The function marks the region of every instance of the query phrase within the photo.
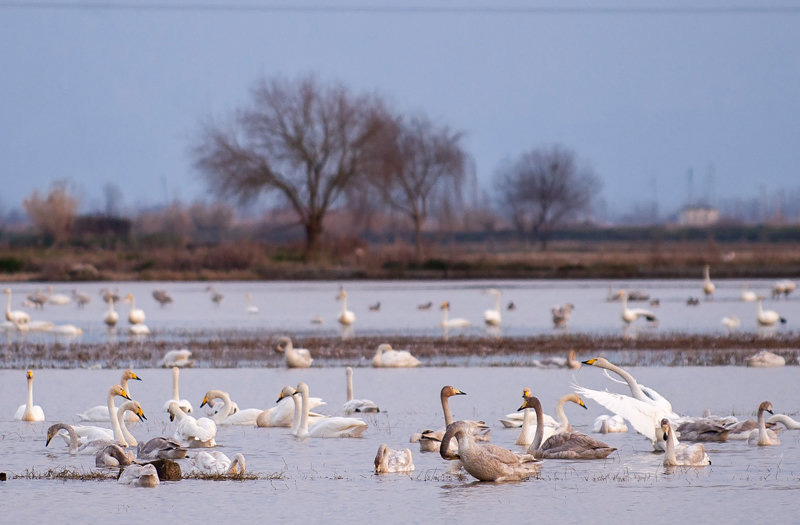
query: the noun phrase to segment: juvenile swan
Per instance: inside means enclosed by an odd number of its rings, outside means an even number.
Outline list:
[[[385,444],[381,444],[374,461],[375,471],[376,474],[388,473],[407,472],[413,471],[415,467],[413,463],[412,453],[410,449],[396,450],[390,448]]]
[[[666,451],[663,463],[666,466],[703,466],[710,465],[711,462],[705,450],[703,445],[699,443],[691,445],[682,444],[678,442],[677,438],[672,430],[668,419],[664,418],[661,421],[661,427],[663,434],[663,438],[666,443]]]
[[[187,449],[173,439],[161,437],[155,437],[146,442],[139,443],[137,449],[137,459],[147,461],[159,459],[182,459],[186,457]]]
[[[429,430],[423,430],[419,439],[420,447],[420,452],[434,452],[439,450],[442,439],[446,431],[446,427],[451,424],[453,419],[449,403],[449,398],[455,395],[466,395],[466,393],[450,385],[445,385],[440,392],[440,399],[445,422],[445,429],[437,431]],[[478,440],[483,441],[487,441],[491,433],[491,429],[489,429],[483,421],[463,421],[472,429],[473,437]],[[452,447],[451,452],[457,450]]]
[[[764,446],[779,445],[780,441],[775,431],[767,429],[764,412],[769,412],[772,416],[773,412],[773,407],[771,401],[763,401],[758,408],[758,428],[751,431],[748,437],[748,444],[753,445]]]
[[[141,487],[154,487],[159,485],[159,481],[158,474],[155,467],[151,464],[143,465],[131,464],[122,471],[117,483]]]
[[[29,422],[36,422],[45,421],[45,416],[41,407],[41,406],[33,404],[33,370],[26,370],[27,388],[27,402],[19,406],[14,415],[14,419]]]
[[[539,462],[531,455],[519,455],[510,450],[488,443],[477,443],[473,437],[471,424],[463,421],[457,421],[448,425],[439,449],[441,457],[447,460],[460,460],[465,470],[471,475],[481,481],[518,481],[535,474],[539,468]],[[450,442],[454,436],[458,443],[457,453],[451,452]]]
[[[129,455],[118,445],[114,444],[110,444],[97,452],[95,460],[96,467],[113,467],[126,466],[131,464],[134,458]]]

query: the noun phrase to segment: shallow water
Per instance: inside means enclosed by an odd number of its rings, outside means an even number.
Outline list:
[[[450,399],[455,418],[483,418],[493,427],[492,442],[512,449],[518,430],[504,429],[496,420],[519,406],[522,387],[530,386],[549,412],[574,380],[584,386],[624,392],[623,386],[608,382],[599,369],[584,367],[578,371],[513,367],[461,367],[408,369],[356,369],[354,394],[377,401],[383,412],[365,417],[370,426],[362,439],[296,439],[284,428],[221,427],[216,438],[225,454],[245,453],[248,469],[261,477],[252,481],[214,481],[184,480],[149,489],[128,488],[111,481],[64,481],[13,479],[1,484],[0,510],[5,522],[44,521],[53,518],[86,521],[103,517],[128,522],[151,519],[214,520],[224,517],[234,521],[269,519],[321,522],[355,518],[393,522],[441,522],[452,516],[472,522],[487,520],[494,523],[515,520],[572,523],[603,523],[640,520],[662,524],[713,515],[715,520],[792,522],[800,484],[800,431],[781,431],[781,446],[753,448],[740,441],[706,446],[714,464],[702,469],[680,468],[668,473],[646,439],[633,432],[596,436],[619,449],[605,461],[544,461],[539,478],[517,483],[478,483],[444,474],[448,465],[436,454],[420,454],[416,445],[407,443],[410,433],[443,425],[438,393],[443,384],[453,384],[469,394]],[[72,421],[74,413],[103,402],[108,387],[119,380],[119,370],[36,370],[34,399],[44,410],[48,422],[31,424],[12,421],[13,412],[25,398],[25,375],[21,370],[0,370],[1,393],[8,402],[0,414],[1,470],[11,475],[60,467],[93,470],[92,456],[70,456],[62,440],[44,448],[46,428],[55,421]],[[751,417],[760,400],[771,399],[777,412],[797,414],[797,368],[757,369],[738,367],[631,367],[631,374],[669,398],[678,413],[698,415],[707,407],[715,413]],[[206,389],[226,389],[241,408],[271,406],[282,386],[304,381],[329,403],[319,411],[334,414],[344,400],[344,370],[339,367],[301,370],[269,369],[186,369],[181,372],[181,395],[193,403],[197,412]],[[136,370],[145,380],[131,383],[132,397],[141,402],[149,421],[131,426],[138,439],[171,434],[174,427],[160,409],[171,391],[171,371],[159,369]],[[372,475],[372,462],[379,443],[412,448],[417,471],[410,474]],[[576,429],[588,432],[595,417],[606,412],[590,400],[587,410],[568,404],[567,413]]]
[[[190,282],[56,283],[54,292],[68,294],[75,288],[90,295],[93,301],[82,310],[73,303],[63,306],[47,305],[42,311],[26,308],[34,320],[74,324],[83,330],[83,336],[71,338],[42,333],[6,334],[7,340],[22,339],[33,342],[75,341],[88,342],[124,341],[138,338],[128,335],[127,303],[117,304],[121,323],[110,332],[102,322],[107,307],[97,293],[102,288],[119,289],[122,296],[129,292],[134,293],[137,307],[145,311],[152,336],[137,339],[182,342],[186,337],[213,338],[232,330],[242,334],[287,333],[297,336],[397,335],[438,337],[442,335],[440,305],[444,300],[451,303],[451,317],[464,317],[473,323],[469,328],[448,330],[450,336],[486,336],[523,337],[544,334],[574,333],[635,335],[676,332],[692,334],[728,333],[720,320],[726,316],[737,316],[741,321],[740,332],[756,332],[766,335],[789,330],[800,321],[800,301],[794,298],[765,301],[765,308],[774,309],[789,320],[789,325],[760,329],[756,322],[756,303],[741,302],[742,280],[715,280],[717,288],[713,300],[703,299],[702,280],[629,281],[585,280],[441,281],[267,282],[234,282],[212,283],[225,297],[218,307],[205,290],[210,283]],[[621,303],[606,301],[609,287],[643,291],[661,302],[657,307],[644,302],[631,302],[630,307],[651,309],[659,318],[658,326],[651,326],[641,320],[626,328],[620,317]],[[494,298],[484,292],[489,286],[502,290],[502,325],[500,329],[487,328],[483,321],[483,311],[494,307]],[[358,317],[352,327],[341,329],[336,320],[342,306],[334,298],[341,283],[348,292],[348,308]],[[576,306],[566,329],[554,329],[549,309],[568,301]],[[13,309],[18,309],[27,294],[47,287],[42,283],[11,283],[0,286],[10,286],[14,293]],[[166,289],[175,301],[162,308],[150,295],[154,289]],[[768,297],[772,280],[748,281],[753,290]],[[248,291],[259,310],[258,314],[250,315],[245,312]],[[686,306],[688,297],[701,297],[699,306]],[[433,303],[431,310],[417,310],[417,304]],[[369,306],[381,302],[380,311],[370,311]],[[323,324],[310,323],[315,316],[322,317]],[[505,308],[513,300],[517,310],[509,311]]]

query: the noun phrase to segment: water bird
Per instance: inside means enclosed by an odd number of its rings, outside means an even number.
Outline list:
[[[108,444],[96,453],[95,464],[98,467],[117,467],[130,465],[135,458],[128,454],[117,444]]]
[[[294,348],[290,337],[281,337],[275,348],[275,352],[283,353],[285,358],[286,363],[289,368],[307,368],[311,366],[313,360],[308,349],[302,348]]]
[[[135,299],[133,293],[129,293],[125,295],[124,301],[130,303],[130,308],[128,316],[129,323],[133,325],[138,324],[144,323],[145,319],[145,315],[144,311],[135,307]]]
[[[510,301],[507,306],[507,311],[514,311],[516,310],[516,306],[514,302],[512,301]]]
[[[137,459],[147,461],[159,459],[182,459],[186,457],[187,452],[187,448],[182,446],[180,443],[173,439],[161,437],[155,437],[145,442],[140,442],[137,447]]]
[[[169,406],[170,420],[178,419],[177,424],[173,439],[190,448],[206,448],[216,446],[215,438],[217,431],[217,427],[213,420],[203,417],[197,419],[185,413],[176,402],[172,401]]]
[[[577,404],[585,409],[587,409],[582,399],[576,393],[571,393],[562,397],[556,405],[556,419],[549,417],[547,421],[542,413],[542,440],[547,440],[554,435],[565,432],[572,432],[573,429],[569,422],[564,409],[566,402],[571,402]],[[530,408],[526,408],[523,413],[523,422],[521,432],[514,444],[528,446],[534,441],[536,432],[538,432],[540,423],[537,415],[536,426],[531,425],[530,416]],[[532,397],[530,389],[525,388],[523,392],[523,399]]]
[[[114,300],[112,296],[107,302],[109,306],[109,308],[106,314],[103,319],[105,324],[110,327],[114,327],[118,322],[119,318],[119,314],[114,310]]]
[[[76,414],[78,421],[110,421],[111,419],[107,405],[96,405],[81,413]],[[131,391],[129,387],[129,380],[143,381],[133,370],[127,369],[122,372],[119,385],[127,392],[130,397]],[[126,420],[133,421],[139,420],[137,414],[133,414]],[[113,416],[116,417],[117,413],[116,411]]]
[[[741,293],[740,299],[745,302],[754,302],[757,300],[757,296],[755,292],[750,289],[749,284],[744,284],[743,289]]]
[[[764,310],[762,304],[764,297],[759,295],[757,302],[757,314],[756,318],[759,325],[764,326],[772,326],[779,322],[784,325],[787,321],[784,317],[780,316],[775,310]]]
[[[5,315],[7,320],[15,324],[19,330],[27,328],[30,321],[30,315],[21,310],[11,310],[12,296],[12,292],[10,288],[5,288],[3,292],[7,294],[7,303]]]
[[[449,403],[449,398],[456,395],[466,395],[466,393],[450,385],[445,385],[440,392],[440,398],[445,424],[445,428],[437,431],[431,430],[424,430],[418,435],[413,435],[411,441],[419,441],[421,452],[435,452],[440,450],[440,445],[447,428],[453,421]],[[476,439],[483,441],[488,441],[492,430],[482,421],[464,421],[470,426],[472,433]]]
[[[390,344],[384,343],[379,345],[373,358],[372,363],[372,367],[389,367],[393,368],[408,367],[417,367],[421,362],[408,351],[404,350],[393,350]]]
[[[610,433],[627,432],[628,428],[623,418],[616,414],[612,416],[607,414],[604,414],[596,418],[593,424],[593,432],[604,434]]]
[[[152,296],[160,305],[162,307],[173,302],[172,298],[166,290],[161,289],[157,289],[152,291]]]
[[[706,297],[709,298],[714,294],[716,286],[711,282],[710,277],[710,265],[706,264],[704,267],[704,276],[703,291]]]
[[[766,424],[775,425],[779,423],[784,425],[786,429],[794,429],[792,430],[800,429],[800,423],[787,415],[783,414],[773,414],[766,422]]]
[[[73,289],[72,294],[74,299],[78,307],[82,308],[92,300],[89,295],[83,292],[78,291]]]
[[[664,440],[666,445],[665,450],[665,456],[663,462],[664,466],[704,466],[712,464],[703,445],[699,443],[690,445],[679,443],[677,438],[671,427],[668,418],[662,418],[660,425]]]
[[[381,306],[381,302],[379,300],[378,302],[372,305],[369,305],[369,310],[375,312],[381,311],[380,310]]]
[[[33,293],[28,295],[27,300],[29,301],[30,305],[37,309],[43,309],[43,306],[48,302],[49,296],[43,293],[38,289]]]
[[[295,436],[299,438],[309,437],[320,438],[350,437],[351,438],[360,437],[367,428],[367,423],[359,419],[342,417],[333,417],[319,418],[314,424],[309,427],[309,391],[306,383],[302,382],[298,384],[295,393],[300,395],[302,404],[299,423],[295,432]],[[296,404],[298,400],[293,396]]]
[[[557,328],[565,327],[571,315],[572,310],[574,309],[574,305],[571,303],[566,303],[566,304],[554,306],[551,310],[552,318],[554,326]]]
[[[150,334],[150,329],[146,325],[142,324],[137,324],[129,326],[128,331],[131,335],[141,336]]]
[[[771,290],[772,298],[780,297],[780,294],[787,298],[796,288],[796,283],[791,280],[785,279],[774,283]]]
[[[621,316],[623,321],[628,324],[632,323],[641,317],[645,318],[649,322],[657,322],[657,318],[654,313],[648,310],[636,308],[632,309],[627,307],[628,298],[627,294],[623,294],[622,299],[622,305]]]
[[[450,302],[446,301],[441,304],[440,308],[442,312],[442,319],[440,324],[444,328],[459,328],[468,327],[472,324],[469,320],[462,318],[457,318],[449,319]]]
[[[259,415],[261,414],[262,410],[257,408],[241,409],[234,413],[232,409],[232,403],[229,393],[219,390],[209,390],[205,395],[200,406],[201,408],[210,402],[210,400],[221,399],[225,404],[224,409],[210,418],[218,425],[244,425],[255,426]]]
[[[351,311],[347,309],[347,294],[343,287],[340,287],[339,292],[336,297],[337,300],[341,301],[342,305],[341,312],[337,319],[339,323],[345,326],[349,326],[353,324],[356,319],[355,314]]]
[[[727,316],[722,318],[721,323],[729,329],[734,329],[739,327],[741,323],[740,319],[735,316]]]
[[[214,286],[207,286],[205,291],[210,293],[211,295],[210,297],[212,302],[217,306],[220,305],[224,297],[225,296],[218,291]]]
[[[104,302],[108,303],[112,300],[117,303],[120,301],[119,289],[116,289],[113,293],[107,288],[102,288],[99,292],[100,297],[102,298]]]
[[[27,388],[27,402],[19,406],[15,413],[14,418],[16,420],[31,422],[36,422],[45,421],[45,416],[41,406],[33,404],[33,383],[34,375],[32,370],[26,370]]]
[[[726,442],[731,429],[714,418],[707,417],[692,420],[679,422],[676,429],[681,438],[686,441],[699,442]]]
[[[769,401],[763,401],[759,406],[757,416],[758,428],[751,431],[748,437],[748,445],[768,446],[779,445],[780,441],[775,430],[767,429],[764,413],[765,411],[773,415],[773,404]]]
[[[402,450],[395,450],[390,448],[385,444],[381,444],[374,460],[375,474],[387,473],[410,472],[415,469],[411,450],[407,448]]]
[[[417,310],[430,310],[433,304],[430,300],[429,302],[422,304],[417,305]]]
[[[131,464],[122,471],[118,479],[118,483],[134,486],[151,488],[159,485],[159,480],[157,471],[154,465],[150,464],[143,465]]]
[[[287,386],[282,389],[276,402],[275,406],[261,412],[258,416],[256,422],[256,426],[261,427],[288,427],[292,426],[296,404],[297,420],[299,426],[300,416],[300,405],[294,402],[295,388]],[[320,397],[309,397],[309,410],[327,404]],[[309,412],[309,418],[314,421],[325,416],[313,412]],[[294,435],[295,428],[291,431]]]
[[[69,296],[62,294],[54,294],[52,285],[47,287],[49,292],[48,297],[48,303],[55,305],[65,305],[71,302],[71,298]]]
[[[500,290],[494,289],[486,289],[486,293],[494,296],[495,299],[494,308],[485,310],[484,313],[484,321],[489,326],[499,326],[501,323],[500,300],[502,294]]]
[[[747,367],[754,367],[769,368],[772,367],[781,367],[786,364],[785,359],[781,356],[766,350],[762,350],[756,354],[748,357],[745,360]]]
[[[366,399],[354,399],[353,382],[353,369],[350,367],[346,367],[346,401],[343,407],[343,411],[347,415],[357,412],[360,413],[369,413],[380,412],[379,408],[373,401]]]
[[[260,309],[256,306],[252,304],[252,294],[247,292],[246,297],[247,304],[246,309],[246,313],[250,314],[251,315],[258,314]]]
[[[240,453],[235,454],[232,460],[222,452],[213,450],[215,451],[201,451],[193,458],[192,463],[195,469],[202,474],[211,475],[229,475],[239,477],[244,477],[246,465],[244,455]]]
[[[699,298],[693,297],[689,297],[686,302],[687,307],[688,306],[696,306],[700,304],[700,302]]]
[[[180,368],[177,366],[172,366],[172,397],[165,402],[163,409],[165,412],[169,412],[169,406],[171,402],[175,402],[179,405],[180,409],[187,413],[192,413],[193,409],[192,404],[186,399],[181,399],[179,393],[179,380]]]
[[[193,361],[189,359],[192,353],[189,349],[180,349],[178,350],[171,350],[165,353],[161,360],[156,365],[167,368],[168,367],[190,367],[193,365]]]

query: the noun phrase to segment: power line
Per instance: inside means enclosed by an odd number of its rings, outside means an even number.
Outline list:
[[[450,15],[747,15],[800,14],[800,6],[784,5],[766,5],[698,6],[538,6],[454,5],[443,6],[427,5],[409,5],[387,6],[351,4],[327,5],[263,4],[202,2],[198,3],[154,2],[96,2],[76,1],[68,2],[46,1],[0,1],[0,9],[33,10],[110,11],[231,12],[249,12],[307,14],[413,14]]]

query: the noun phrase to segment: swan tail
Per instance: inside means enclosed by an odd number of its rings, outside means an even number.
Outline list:
[[[787,323],[787,319],[782,317],[780,319],[781,324],[785,324]]]

